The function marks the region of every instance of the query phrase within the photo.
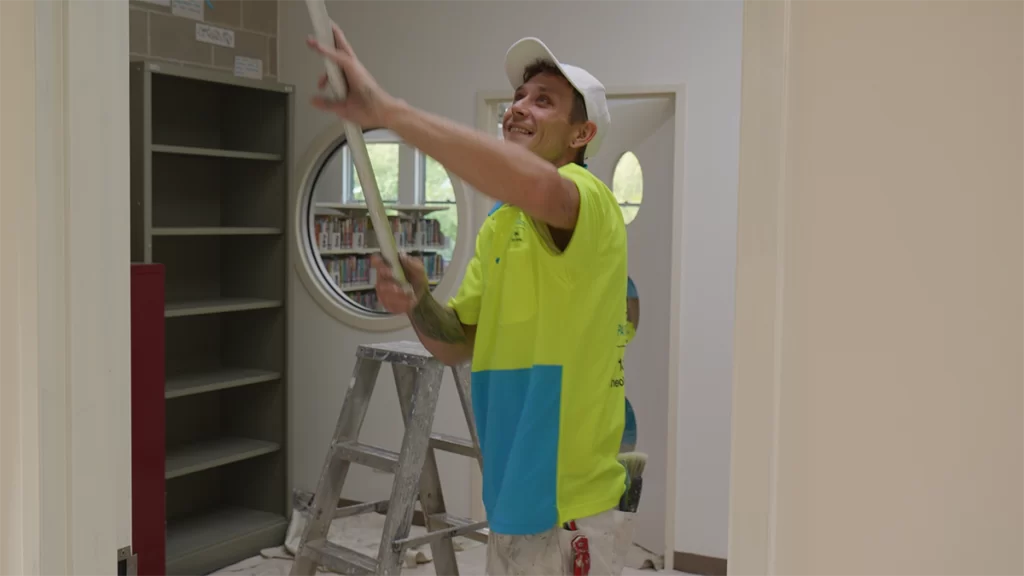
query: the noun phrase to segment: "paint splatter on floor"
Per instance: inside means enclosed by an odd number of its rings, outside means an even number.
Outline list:
[[[329,535],[328,540],[375,557],[379,544],[385,517],[376,513],[334,520]],[[294,548],[295,538],[290,537],[286,545],[263,550],[261,554],[214,572],[212,576],[288,576],[292,562],[288,548]],[[485,573],[486,559],[486,545],[464,538],[458,538],[456,547],[460,573],[464,576],[481,576]],[[662,566],[660,559],[639,547],[635,547],[623,572],[624,576],[652,576],[652,568],[640,568],[645,565]],[[430,546],[423,546],[417,551],[418,561],[414,567],[403,567],[401,574],[411,576],[435,576],[435,568],[430,559]],[[413,526],[409,535],[424,533],[424,527]],[[288,530],[291,537],[295,530]]]

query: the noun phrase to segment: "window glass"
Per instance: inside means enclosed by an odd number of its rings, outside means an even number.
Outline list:
[[[643,193],[643,176],[641,167],[638,159],[634,153],[627,151],[621,156],[616,165],[613,174],[612,190],[619,204],[626,224],[631,223],[635,218],[642,203]]]

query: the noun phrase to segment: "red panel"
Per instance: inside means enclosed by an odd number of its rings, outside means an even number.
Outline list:
[[[163,576],[165,571],[165,417],[164,300],[164,266],[159,264],[132,264],[131,281],[131,365],[132,475],[132,550],[138,554],[138,575],[143,576]]]

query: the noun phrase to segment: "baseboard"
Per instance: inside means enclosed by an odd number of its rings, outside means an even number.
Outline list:
[[[676,571],[691,574],[702,576],[727,576],[727,560],[723,558],[718,558],[683,552],[674,551],[674,562],[673,566]]]

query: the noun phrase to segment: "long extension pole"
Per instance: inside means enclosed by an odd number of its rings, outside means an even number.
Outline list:
[[[343,127],[359,180],[362,186],[369,213],[382,255],[391,268],[394,276],[406,290],[411,290],[399,261],[397,249],[370,160],[362,131],[359,126],[347,120],[343,120]],[[323,0],[306,0],[316,38],[322,44],[336,46],[333,37],[332,23]],[[342,72],[334,61],[324,57],[325,67],[332,96],[338,100],[345,100],[347,93],[347,86]]]

